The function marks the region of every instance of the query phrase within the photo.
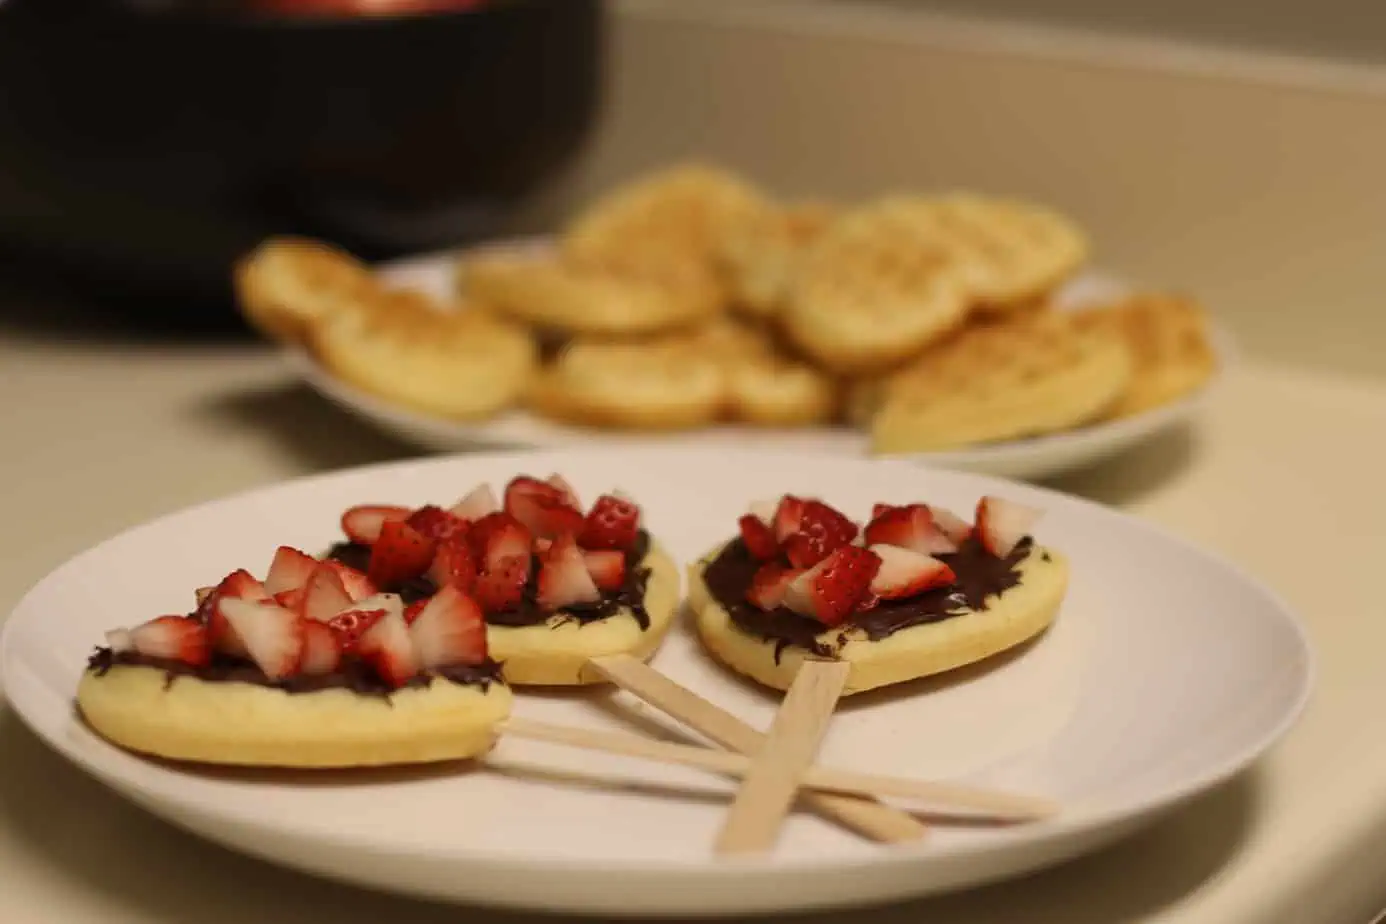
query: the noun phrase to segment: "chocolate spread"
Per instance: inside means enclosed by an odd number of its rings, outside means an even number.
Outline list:
[[[732,624],[752,636],[776,642],[775,657],[778,663],[784,649],[792,645],[825,657],[832,657],[854,629],[864,633],[869,640],[879,640],[908,627],[947,620],[970,611],[985,610],[988,598],[1019,584],[1018,565],[1029,552],[1033,541],[1027,536],[1006,558],[999,558],[986,551],[975,537],[965,541],[957,552],[934,556],[949,565],[956,575],[955,583],[904,599],[880,602],[872,609],[852,614],[829,639],[819,637],[828,630],[822,623],[782,607],[768,612],[746,601],[746,593],[760,564],[750,555],[740,537],[730,542],[706,568],[702,577],[712,597],[729,612]]]
[[[175,660],[151,657],[132,651],[116,652],[106,647],[99,647],[89,659],[88,669],[103,675],[114,666],[121,665],[151,667],[165,672],[166,688],[183,676],[216,682],[239,682],[280,689],[290,693],[308,693],[327,689],[344,688],[362,694],[384,696],[393,691],[363,662],[348,655],[336,672],[316,676],[298,675],[273,681],[251,662],[216,653],[208,665],[199,667]],[[485,691],[492,683],[501,682],[501,665],[488,659],[479,665],[455,665],[422,673],[409,680],[405,687],[426,687],[437,678],[461,685],[479,686]]]
[[[585,624],[614,615],[623,609],[629,609],[642,630],[649,629],[649,616],[643,604],[650,568],[641,566],[649,551],[650,539],[646,531],[640,529],[635,544],[626,553],[626,573],[623,585],[614,592],[605,592],[601,601],[564,607],[559,616]],[[536,556],[520,603],[512,609],[486,614],[486,621],[492,625],[519,627],[545,624],[555,613],[541,607],[537,602],[538,561]],[[366,571],[369,561],[370,547],[345,541],[333,546],[327,556],[360,571]],[[407,604],[429,596],[437,591],[436,585],[425,575],[391,586],[379,588],[383,592],[398,593]]]

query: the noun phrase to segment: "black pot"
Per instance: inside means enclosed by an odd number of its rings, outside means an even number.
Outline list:
[[[204,2],[9,0],[0,4],[0,254],[128,290],[217,299],[227,312],[229,262],[268,233],[301,233],[333,240],[370,259],[447,246],[502,232],[518,204],[556,178],[581,147],[599,106],[602,30],[601,0],[431,0],[365,16],[344,0],[276,0]]]

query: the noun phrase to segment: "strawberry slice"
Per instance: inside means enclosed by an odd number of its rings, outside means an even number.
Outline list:
[[[355,646],[357,652],[386,684],[396,689],[404,685],[418,673],[418,662],[409,628],[401,613],[386,613],[360,635]]]
[[[528,562],[533,541],[530,531],[510,514],[501,512],[486,517],[474,524],[469,535],[473,555],[482,570],[492,570],[504,559],[521,558]]]
[[[460,590],[448,585],[430,598],[417,614],[409,628],[417,658],[417,666],[421,671],[458,664],[480,664],[487,658],[486,629],[482,611],[476,602]]]
[[[773,529],[774,520],[778,505],[777,501],[765,500],[759,500],[749,503],[747,514],[755,517]]]
[[[540,480],[527,475],[520,475],[514,477],[507,485],[504,491],[504,501],[503,508],[508,512],[514,513],[512,506],[516,498],[523,496],[537,496],[554,503],[567,505],[567,499],[563,490],[545,481]]]
[[[210,594],[206,596],[199,606],[196,617],[207,626],[209,638],[214,649],[233,656],[244,657],[247,653],[245,647],[220,612],[219,603],[225,599],[240,599],[252,601],[266,601],[271,599],[264,586],[244,569],[239,569],[227,575]]]
[[[318,563],[316,559],[295,548],[281,545],[276,551],[263,585],[266,592],[271,595],[304,587],[310,575]]]
[[[519,605],[524,596],[524,590],[530,575],[530,558],[528,554],[523,557],[502,558],[485,572],[479,575],[472,589],[472,594],[485,613],[497,613],[509,610]]]
[[[401,596],[393,593],[379,593],[373,596],[352,603],[352,609],[375,610],[383,610],[388,614],[392,613],[402,615],[405,607]]]
[[[877,555],[881,562],[880,567],[870,585],[870,592],[880,599],[889,600],[914,596],[933,588],[950,584],[956,579],[953,571],[947,564],[926,554],[892,545],[878,544],[869,547],[869,551]]]
[[[437,587],[454,586],[463,591],[469,591],[475,582],[477,575],[477,567],[466,535],[456,535],[440,543],[437,548],[427,573],[430,579]]]
[[[221,601],[218,608],[239,638],[243,641],[250,658],[270,680],[281,680],[297,673],[302,658],[304,646],[304,621],[298,615],[271,602],[252,602],[230,597]]]
[[[424,536],[403,520],[387,520],[383,524],[378,538],[371,551],[367,574],[372,584],[378,587],[388,587],[421,575],[429,568],[433,559],[435,543]]]
[[[633,502],[613,494],[604,494],[599,497],[587,515],[579,533],[579,542],[582,547],[590,549],[612,549],[627,550],[633,547],[637,540],[640,523],[640,510]]]
[[[129,648],[145,656],[177,661],[196,666],[204,666],[210,661],[211,647],[208,630],[205,625],[195,618],[181,615],[167,615],[158,617],[129,630],[126,639],[117,637],[115,641],[128,643]]]
[[[134,651],[134,645],[131,630],[124,628],[116,628],[105,632],[105,638],[106,646],[113,652]]]
[[[297,587],[274,594],[272,598],[274,602],[283,607],[304,616],[305,601],[307,596],[306,587]]]
[[[575,535],[583,530],[585,520],[580,510],[569,505],[563,500],[528,492],[516,494],[507,504],[508,511],[536,537],[553,538],[563,535]]]
[[[786,590],[783,604],[795,612],[812,618],[827,625],[837,625],[847,618],[866,597],[882,561],[869,550],[853,545],[848,545],[837,549],[821,562],[793,579]]]
[[[305,675],[319,676],[331,673],[339,667],[342,654],[342,646],[337,633],[326,623],[302,619],[303,647],[299,672]]]
[[[431,598],[421,598],[406,606],[403,611],[403,617],[407,625],[412,625],[414,621],[427,605]]]
[[[393,505],[379,505],[372,504],[354,506],[342,514],[341,521],[342,530],[352,542],[365,545],[373,545],[377,540],[386,521],[407,519],[411,512],[410,508]]]
[[[774,562],[763,564],[755,574],[746,594],[748,601],[762,610],[771,611],[781,606],[792,582],[804,572],[800,569],[790,568]]]
[[[353,601],[358,601],[376,594],[378,590],[365,574],[335,559],[326,559],[322,563],[333,570],[341,581],[347,593]]]
[[[314,569],[304,589],[302,604],[298,612],[310,621],[327,622],[340,612],[353,607],[354,603],[335,569],[324,563]]]
[[[412,512],[405,522],[426,538],[436,542],[441,542],[454,536],[464,534],[470,525],[469,521],[435,505],[425,505]]]
[[[777,506],[773,517],[772,526],[777,542],[783,542],[791,535],[798,532],[800,523],[805,507],[805,501],[795,496],[787,494],[782,497]]]
[[[975,517],[977,534],[983,547],[994,556],[1007,557],[1026,535],[1042,514],[1040,510],[995,496],[983,496],[978,503]]]
[[[959,546],[973,534],[973,526],[954,513],[944,508],[930,505],[930,510],[936,525],[946,536]]]
[[[388,615],[387,609],[380,608],[371,610],[353,609],[339,613],[325,624],[334,632],[339,646],[343,654],[355,652],[360,637],[378,621]]]
[[[601,599],[601,594],[587,569],[583,555],[572,536],[564,535],[555,539],[550,549],[542,555],[538,580],[537,603],[546,610],[557,610],[573,604],[595,602]]]
[[[588,573],[599,590],[607,592],[619,591],[624,584],[626,576],[626,563],[625,556],[621,551],[609,549],[584,551],[582,554]]]
[[[489,484],[483,483],[475,488],[450,508],[450,513],[474,523],[484,517],[501,510],[501,504],[494,491]]]
[[[576,491],[570,483],[560,475],[556,473],[549,476],[546,483],[560,492],[563,502],[575,509],[582,510],[582,505]]]
[[[867,545],[886,544],[908,549],[927,555],[944,554],[958,551],[958,545],[935,522],[930,508],[921,504],[912,504],[907,506],[890,507],[874,518],[865,528],[864,537]]]
[[[816,500],[808,500],[803,503],[797,531],[784,540],[784,550],[791,563],[797,568],[808,568],[817,564],[838,548],[850,544],[859,532],[857,525],[831,506]]]
[[[758,561],[770,561],[779,555],[779,545],[770,526],[753,514],[748,513],[740,518],[738,522],[742,541],[749,554]]]

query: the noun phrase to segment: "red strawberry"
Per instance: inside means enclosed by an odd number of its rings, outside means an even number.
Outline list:
[[[872,520],[863,532],[867,545],[886,544],[908,549],[927,555],[951,553],[957,551],[957,544],[938,527],[929,508],[921,503],[898,507],[891,507]]]
[[[606,494],[599,497],[586,517],[579,535],[579,542],[584,548],[629,550],[636,542],[640,525],[640,510],[633,502],[612,494]]]
[[[342,652],[342,645],[337,633],[328,624],[309,620],[301,620],[301,627],[304,641],[299,672],[306,675],[322,675],[331,673],[337,669],[340,664]]]
[[[599,590],[610,592],[618,591],[624,584],[626,575],[625,554],[617,550],[604,549],[586,551],[582,553],[588,573]]]
[[[325,624],[335,633],[339,646],[343,653],[355,652],[359,638],[379,620],[388,615],[388,611],[382,608],[369,610],[355,609],[339,613]]]
[[[463,591],[469,591],[476,579],[477,569],[469,543],[464,535],[458,535],[440,543],[435,551],[433,560],[428,570],[428,576],[437,587],[454,586]]]
[[[222,600],[218,607],[236,634],[243,642],[250,657],[266,676],[272,680],[284,679],[296,673],[302,658],[305,638],[302,619],[296,614],[273,603],[258,603],[232,598]]]
[[[914,596],[932,588],[946,585],[955,581],[955,574],[947,564],[926,554],[892,545],[880,544],[868,547],[882,562],[870,586],[871,593],[881,599],[899,599]]]
[[[299,587],[282,591],[273,595],[274,602],[303,616],[307,596],[306,587]]]
[[[423,574],[429,568],[433,558],[435,543],[401,520],[387,520],[382,526],[378,540],[372,548],[367,575],[371,582],[378,587],[387,587]]]
[[[500,559],[495,565],[479,575],[472,589],[473,596],[486,613],[496,613],[511,609],[518,605],[523,599],[523,592],[530,576],[530,557],[526,556]]]
[[[785,593],[784,605],[796,612],[815,619],[827,625],[837,625],[849,616],[866,597],[882,561],[872,552],[854,545],[848,545],[837,549],[821,562],[792,580]]]
[[[804,502],[796,532],[784,540],[784,550],[791,563],[797,568],[809,568],[823,560],[828,554],[840,547],[851,543],[858,533],[858,527],[848,518],[828,505],[816,500],[809,500]]]
[[[232,597],[249,600],[268,600],[271,596],[264,585],[244,569],[237,569],[224,577],[213,591],[214,595]]]
[[[470,525],[469,521],[435,505],[426,505],[416,510],[404,521],[426,538],[439,543],[455,535],[464,534]]]
[[[525,475],[520,475],[513,478],[506,487],[504,493],[504,509],[508,512],[514,513],[512,506],[515,499],[521,496],[537,496],[558,504],[568,504],[567,499],[563,490],[547,482]]]
[[[411,625],[414,621],[427,605],[431,598],[421,598],[406,606],[403,611],[403,617],[407,625]]]
[[[358,601],[376,594],[378,590],[365,574],[345,564],[334,559],[329,559],[322,562],[336,573],[348,595],[354,601]]]
[[[483,483],[475,488],[450,508],[450,513],[474,523],[481,518],[501,510],[501,505],[495,493],[489,484]]]
[[[546,483],[560,492],[564,503],[575,509],[582,510],[582,505],[576,491],[570,483],[560,475],[555,473],[550,475]]]
[[[930,506],[930,510],[937,527],[956,544],[960,545],[972,535],[973,529],[971,524],[947,509],[935,506]]]
[[[993,496],[984,496],[978,502],[975,519],[977,533],[984,548],[996,557],[1007,557],[1027,534],[1042,512],[1038,509]]]
[[[118,643],[128,641],[129,646],[142,655],[181,662],[196,666],[206,665],[210,660],[211,648],[208,630],[198,619],[187,616],[168,615],[155,618],[129,631],[127,639],[117,639]]]
[[[566,534],[575,535],[583,530],[584,522],[582,512],[562,500],[530,492],[520,492],[508,501],[507,510],[535,536],[551,538]]]
[[[748,508],[747,513],[762,521],[768,527],[773,527],[776,512],[778,505],[777,501],[763,500],[752,501]]]
[[[474,600],[455,587],[449,586],[442,589],[427,601],[410,626],[409,631],[414,644],[419,669],[425,670],[459,664],[480,664],[487,658],[486,629],[482,611]]]
[[[273,595],[286,591],[302,588],[307,582],[309,576],[318,563],[316,559],[297,549],[287,546],[280,546],[276,551],[263,585],[268,594]]]
[[[200,605],[196,617],[207,626],[210,641],[214,649],[238,657],[247,655],[244,645],[220,612],[219,602],[226,599],[241,599],[255,602],[271,600],[264,586],[244,569],[238,569],[225,577]]]
[[[356,652],[370,664],[380,678],[393,688],[400,688],[418,673],[418,662],[409,628],[400,613],[387,613],[376,621],[360,635],[356,643]]]
[[[895,509],[895,505],[880,503],[874,503],[872,510],[871,519],[876,520],[889,511]]]
[[[738,521],[742,541],[749,554],[758,561],[768,561],[778,556],[779,545],[771,528],[754,514],[745,514]]]
[[[805,500],[786,493],[777,504],[772,524],[777,542],[783,542],[791,535],[798,531],[805,505]]]
[[[538,578],[537,603],[546,610],[555,610],[577,603],[594,602],[601,598],[601,594],[587,569],[583,555],[572,536],[565,535],[556,539],[550,549],[542,556]]]
[[[353,603],[353,609],[372,610],[383,610],[388,614],[392,613],[402,615],[405,607],[402,599],[398,594],[388,593],[380,593]]]
[[[326,622],[338,613],[353,606],[353,602],[336,571],[325,563],[313,570],[304,591],[304,596],[299,613],[311,621]]]
[[[776,609],[783,603],[790,585],[803,571],[799,569],[788,568],[774,562],[763,564],[755,574],[746,595],[749,602],[761,609],[768,611]]]
[[[204,603],[209,596],[215,592],[216,588],[211,586],[201,587],[195,589],[195,598],[196,602],[199,606]]]
[[[513,517],[506,513],[498,513],[485,518],[474,525],[469,537],[474,558],[478,563],[480,570],[492,570],[502,560],[516,558],[525,559],[527,569],[533,541],[530,531]]]
[[[372,505],[357,505],[349,509],[341,517],[341,528],[351,541],[365,545],[373,545],[379,537],[383,524],[389,520],[403,520],[409,517],[411,510],[406,507],[391,505]]]

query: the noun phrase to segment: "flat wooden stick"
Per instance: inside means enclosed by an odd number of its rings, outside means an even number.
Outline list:
[[[944,813],[965,812],[969,818],[1007,822],[1040,820],[1054,815],[1059,807],[1046,799],[967,786],[813,766],[804,772],[800,782],[806,788],[863,796],[892,796],[916,800]],[[752,759],[742,754],[695,745],[663,741],[630,734],[559,725],[512,717],[502,727],[506,735],[708,770],[742,778],[752,765]]]
[[[621,654],[591,659],[590,665],[612,683],[706,736],[724,748],[744,754],[753,754],[765,739],[763,733],[632,656]],[[927,827],[914,816],[871,799],[825,792],[805,792],[804,799],[811,808],[864,836],[883,843],[902,843],[918,840],[927,834]]]
[[[850,666],[847,662],[810,659],[803,661],[775,716],[763,745],[758,750],[725,819],[715,843],[716,852],[722,854],[760,853],[771,849],[798,793],[801,778],[814,761],[848,677]]]

